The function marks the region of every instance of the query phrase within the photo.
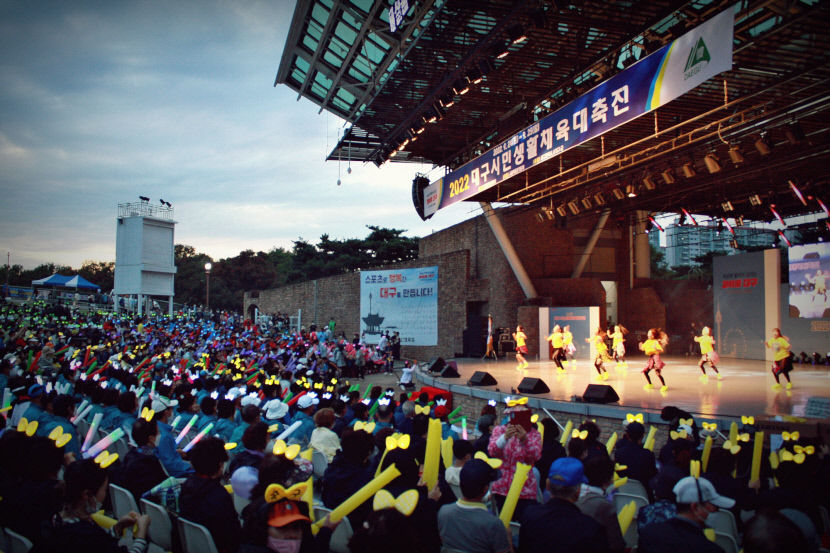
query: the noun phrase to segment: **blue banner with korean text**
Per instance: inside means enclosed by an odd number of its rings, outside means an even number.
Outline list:
[[[402,269],[378,271],[361,271],[360,327],[364,342],[377,345],[382,334],[387,333],[399,332],[402,346],[435,346],[437,342],[438,266],[409,269]]]
[[[467,199],[591,139],[599,136],[671,101],[721,72],[731,69],[734,16],[732,9],[728,9],[619,73],[478,157],[431,184],[424,192],[424,214],[428,216],[438,210]]]

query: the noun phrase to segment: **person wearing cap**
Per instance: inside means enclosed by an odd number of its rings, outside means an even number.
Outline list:
[[[43,426],[52,419],[46,409],[48,402],[48,395],[44,386],[40,384],[33,384],[28,389],[27,394],[30,401],[28,408],[24,411],[23,416],[28,422],[37,421],[39,426]]]
[[[626,545],[622,535],[615,507],[613,503],[606,497],[606,490],[612,485],[615,465],[608,457],[599,456],[587,457],[584,463],[584,472],[588,482],[582,485],[579,499],[576,504],[580,511],[596,520],[604,528],[609,551],[616,553],[622,553],[625,549]]]
[[[481,459],[472,459],[464,464],[459,474],[462,497],[455,502],[441,507],[438,514],[438,526],[443,546],[448,549],[462,551],[469,553],[502,553],[512,551],[512,544],[508,533],[499,518],[489,512],[482,501],[488,491],[490,483],[498,478],[499,472]]]
[[[654,453],[642,447],[643,438],[645,431],[643,424],[635,421],[627,425],[623,437],[616,444],[614,451],[615,462],[621,465],[625,465],[627,468],[619,472],[619,476],[637,480],[647,489],[649,482],[657,473]]]
[[[158,441],[156,453],[165,470],[170,476],[183,477],[193,472],[192,466],[182,458],[178,451],[172,427],[168,424],[173,408],[178,405],[178,401],[169,399],[158,395],[152,400],[151,408],[154,412],[153,420],[157,423],[160,435]]]
[[[582,484],[587,483],[581,461],[572,457],[564,457],[554,461],[549,469],[547,486],[552,498],[544,504],[531,505],[526,508],[522,516],[519,543],[519,553],[534,553],[538,552],[553,553],[561,552],[576,553],[601,553],[609,551],[604,530],[601,525],[589,516],[582,513],[576,505]]]
[[[292,420],[292,425],[300,420],[301,424],[288,438],[289,443],[298,443],[303,447],[307,446],[315,427],[314,421],[312,417],[317,404],[319,404],[319,399],[308,394],[305,394],[298,399],[297,404],[297,411]]]
[[[300,503],[288,500],[281,500],[270,504],[261,498],[253,501],[243,514],[245,518],[242,533],[242,544],[238,553],[287,553],[328,552],[333,528],[337,526],[326,518],[316,536],[311,535],[310,518],[304,514],[305,507]]]
[[[638,549],[639,553],[722,553],[723,549],[707,539],[703,531],[705,522],[708,516],[719,508],[729,509],[736,504],[734,500],[718,494],[712,484],[707,479],[688,476],[678,481],[673,490],[677,507],[677,515],[667,521],[649,525],[640,531]]]

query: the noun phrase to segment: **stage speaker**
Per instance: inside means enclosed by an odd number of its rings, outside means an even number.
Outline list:
[[[538,378],[524,377],[518,387],[518,392],[525,394],[538,394],[551,392],[549,388],[541,379]]]
[[[583,401],[589,403],[602,403],[600,404],[613,403],[619,401],[619,397],[615,390],[609,385],[593,384],[589,384],[586,389],[583,395]]]
[[[429,361],[429,372],[441,372],[445,366],[445,360],[441,357],[437,357]]]
[[[472,376],[468,382],[468,385],[473,386],[487,386],[496,385],[497,383],[496,379],[488,372],[484,371],[476,371]]]
[[[457,365],[455,361],[450,361],[446,363],[446,364],[440,375],[443,378],[460,378],[460,375],[458,371]]]

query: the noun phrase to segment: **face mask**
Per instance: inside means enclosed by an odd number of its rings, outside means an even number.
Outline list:
[[[267,548],[277,553],[298,553],[301,545],[301,540],[280,539],[270,536],[267,539]]]

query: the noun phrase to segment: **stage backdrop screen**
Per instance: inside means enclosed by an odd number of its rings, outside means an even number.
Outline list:
[[[800,318],[825,318],[830,317],[830,301],[828,301],[827,282],[830,278],[830,243],[811,244],[789,247],[789,312],[791,317]]]
[[[383,331],[399,332],[402,346],[436,346],[437,340],[438,266],[380,271],[360,271],[361,284],[360,327],[364,342],[371,344],[377,344]]]

